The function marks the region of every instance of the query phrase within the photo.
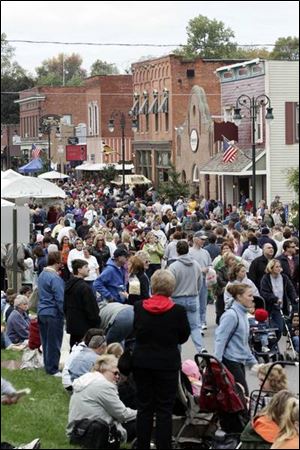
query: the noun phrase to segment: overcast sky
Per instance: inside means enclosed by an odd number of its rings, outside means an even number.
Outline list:
[[[235,32],[235,40],[240,44],[273,44],[278,37],[298,36],[299,22],[299,1],[279,1],[275,2],[261,1],[178,1],[169,2],[159,1],[74,1],[70,2],[60,1],[1,1],[1,29],[11,40],[39,40],[73,42],[115,43],[144,44],[150,43],[159,44],[170,44],[175,46],[162,48],[146,47],[95,46],[11,43],[15,48],[15,58],[22,67],[32,72],[43,60],[62,52],[66,54],[79,53],[83,59],[83,67],[88,70],[93,62],[98,59],[116,64],[122,73],[133,62],[144,56],[158,56],[169,53],[178,44],[186,44],[186,27],[190,19],[200,14],[221,21]]]

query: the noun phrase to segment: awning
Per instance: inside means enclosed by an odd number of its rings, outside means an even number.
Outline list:
[[[1,180],[15,179],[17,178],[19,179],[24,177],[20,174],[11,169],[9,169],[1,173]]]
[[[158,97],[156,96],[152,102],[149,109],[148,113],[150,114],[151,113],[155,114],[158,113]]]
[[[37,158],[30,161],[30,162],[23,166],[19,168],[18,169],[19,172],[24,174],[29,173],[37,172],[41,170],[42,170],[43,166],[41,159]]]
[[[6,180],[2,181],[1,186],[1,197],[10,199],[29,198],[65,198],[66,196],[65,192],[57,186],[49,181],[34,177],[27,176],[22,178],[21,182],[18,178],[11,180]]]
[[[139,114],[143,114],[147,115],[148,113],[148,94],[145,98],[144,96],[144,100],[139,110]]]
[[[169,96],[167,95],[165,95],[162,101],[162,102],[159,107],[157,112],[160,113],[160,112],[164,113],[168,113],[169,111]]]
[[[130,110],[131,114],[134,116],[138,115],[139,111],[139,96],[136,96],[136,98],[134,98],[134,103],[131,109]]]
[[[69,176],[65,174],[57,172],[58,171],[53,170],[53,171],[43,173],[39,175],[38,174],[38,178],[47,179],[51,180],[52,179],[62,179],[69,178]]]
[[[239,150],[235,161],[231,163],[223,163],[223,152],[217,153],[210,161],[199,168],[199,174],[224,175],[231,175],[236,176],[247,175],[251,175],[252,161],[252,149],[248,149],[246,150]],[[266,173],[266,169],[264,161],[265,149],[257,149],[256,156],[257,170],[257,174]],[[258,167],[258,163],[260,163],[261,167]]]
[[[75,166],[75,170],[90,171],[100,171],[105,169],[109,167],[113,167],[118,171],[123,170],[123,165],[121,164],[114,164],[96,163],[92,163],[88,164],[83,164],[76,167]],[[125,169],[126,171],[131,170],[134,168],[134,164],[125,164]]]
[[[136,175],[138,174],[128,175],[129,174],[125,175],[125,184],[128,185],[132,186],[135,185],[143,185],[152,184],[152,181],[147,178],[143,175]],[[122,175],[120,175],[118,180],[117,181],[113,181],[111,182],[118,185],[122,185],[123,183],[123,179]]]

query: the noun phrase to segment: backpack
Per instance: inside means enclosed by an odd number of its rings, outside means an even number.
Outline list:
[[[39,349],[41,345],[41,341],[40,337],[39,328],[38,319],[31,319],[29,326],[29,338],[28,345],[29,349],[33,350],[35,349]]]

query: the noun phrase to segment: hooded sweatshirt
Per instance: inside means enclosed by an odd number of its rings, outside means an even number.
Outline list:
[[[263,252],[261,248],[257,245],[251,245],[253,244],[249,245],[247,249],[243,252],[242,256],[243,260],[245,260],[249,266],[254,259],[260,256],[262,256]]]
[[[136,411],[126,407],[121,401],[118,394],[117,386],[109,381],[99,372],[89,372],[75,380],[73,384],[73,394],[70,399],[67,431],[69,437],[75,424],[73,422],[85,419],[94,420],[100,420],[109,425],[115,424],[121,433],[124,440],[126,440],[126,432],[124,428],[120,426],[121,423],[136,419]]]
[[[174,274],[176,281],[176,286],[172,296],[175,297],[193,297],[198,295],[201,287],[202,279],[202,273],[201,268],[198,262],[190,255],[186,254],[179,257],[174,263],[169,266],[168,270]]]
[[[66,324],[67,332],[71,334],[81,335],[83,336],[89,328],[99,328],[100,325],[99,310],[95,295],[89,285],[81,278],[76,276],[67,281],[65,286],[64,301],[64,312],[66,319]]]
[[[277,424],[268,417],[266,416],[262,416],[255,418],[251,423],[250,421],[244,430],[241,435],[241,440],[242,444],[241,449],[262,449],[271,448],[271,446],[277,438],[280,430]]]
[[[150,299],[135,303],[134,308],[134,329],[136,340],[132,359],[134,368],[138,368],[160,370],[179,370],[181,363],[180,352],[178,346],[186,342],[190,334],[190,327],[184,307],[175,304],[170,298],[159,295],[153,295]]]

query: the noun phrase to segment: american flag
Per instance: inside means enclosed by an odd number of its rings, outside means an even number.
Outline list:
[[[237,147],[227,139],[223,136],[223,162],[225,163],[230,162],[230,163],[234,161],[236,159],[236,155],[238,151],[238,147]]]
[[[31,147],[32,153],[32,158],[35,159],[39,158],[41,152],[41,148],[40,147],[35,145],[36,144],[32,144],[32,149]]]

